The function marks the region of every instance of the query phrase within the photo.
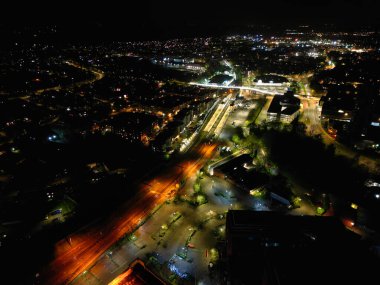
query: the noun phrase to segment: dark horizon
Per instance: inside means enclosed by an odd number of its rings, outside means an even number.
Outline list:
[[[342,23],[311,23],[307,22],[282,25],[278,23],[266,24],[246,24],[226,23],[222,25],[211,25],[184,23],[180,25],[163,24],[159,25],[149,24],[142,23],[133,27],[126,28],[118,23],[112,22],[89,21],[87,22],[76,22],[66,23],[60,22],[36,23],[29,25],[20,24],[14,25],[0,24],[0,34],[3,39],[3,43],[2,48],[12,47],[15,42],[29,44],[38,42],[45,43],[52,43],[56,45],[62,45],[79,43],[103,43],[112,42],[135,41],[165,40],[176,39],[228,36],[234,35],[255,34],[272,35],[279,34],[287,30],[296,29],[300,31],[311,29],[315,31],[322,32],[328,31],[345,32],[372,31],[379,32],[380,25],[376,24],[351,25]]]
[[[69,2],[52,5],[39,3],[23,4],[20,9],[20,3],[6,5],[1,14],[0,27],[3,32],[7,32],[11,29],[35,26],[40,27],[56,25],[63,31],[68,40],[76,39],[129,40],[163,39],[167,38],[218,35],[240,32],[253,31],[265,24],[275,28],[289,28],[300,25],[314,25],[321,28],[325,25],[333,25],[341,29],[351,30],[369,26],[379,29],[380,17],[378,13],[380,6],[379,2],[370,0],[360,1],[337,0],[329,1],[313,1],[305,3],[299,0],[262,2],[258,3],[239,0],[232,3],[218,3],[214,1],[205,2],[197,0],[179,4],[171,0],[161,2],[157,1],[129,2],[122,3],[108,2],[101,5],[86,3],[81,4]]]

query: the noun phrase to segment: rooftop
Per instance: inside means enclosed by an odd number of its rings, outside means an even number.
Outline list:
[[[137,259],[131,265],[126,271],[121,274],[111,282],[110,281],[109,285],[127,285],[131,284],[136,285],[165,285],[166,283],[161,280],[154,274],[150,270],[146,268],[144,264],[141,260]]]

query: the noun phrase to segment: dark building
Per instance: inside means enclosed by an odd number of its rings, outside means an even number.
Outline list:
[[[341,222],[333,217],[307,216],[296,216],[284,215],[278,212],[233,211],[229,211],[227,215],[226,228],[226,268],[228,273],[226,283],[231,284],[269,285],[277,284],[379,284],[380,280],[376,271],[379,265],[379,261],[368,252],[357,236],[346,230]]]
[[[378,89],[366,87],[337,86],[333,88],[330,88],[326,96],[321,99],[320,103],[322,106],[322,114],[321,121],[324,127],[328,129],[329,133],[337,134],[341,139],[345,139],[347,142],[352,143],[359,149],[372,148],[379,151],[380,135],[380,94]]]
[[[290,123],[298,116],[300,107],[300,99],[294,96],[294,92],[289,90],[283,95],[275,95],[267,112],[267,119],[269,122],[273,121],[277,121],[285,123]]]
[[[358,109],[358,90],[350,86],[338,86],[330,89],[326,96],[321,98],[320,105],[322,105],[322,123],[326,126],[335,126],[337,123],[344,126],[349,124],[348,123],[352,122],[354,115]]]

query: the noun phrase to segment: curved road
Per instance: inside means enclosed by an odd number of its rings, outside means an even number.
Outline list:
[[[60,85],[48,88],[40,89],[34,92],[36,95],[40,95],[44,92],[53,90],[58,91],[62,89],[69,89],[73,87],[78,87],[94,83],[96,81],[101,80],[105,76],[104,72],[93,68],[86,67],[74,62],[70,61],[66,61],[65,63],[71,66],[82,70],[87,72],[91,72],[94,76],[94,78],[78,82],[63,86],[60,86]]]
[[[316,135],[320,134],[325,144],[334,144],[337,155],[341,155],[351,159],[353,159],[358,156],[359,160],[358,161],[359,165],[365,165],[371,173],[379,173],[380,169],[380,165],[379,161],[375,159],[365,155],[361,155],[356,152],[350,148],[337,141],[330,136],[323,128],[320,121],[317,108],[318,106],[318,99],[314,98],[302,98],[300,97],[303,108],[301,119],[301,121],[305,123],[307,128],[306,132],[310,135]]]
[[[87,72],[91,72],[94,76],[95,77],[87,80],[81,81],[67,85],[62,86],[60,85],[55,86],[41,89],[27,93],[27,95],[16,96],[14,97],[9,97],[8,100],[21,99],[26,101],[30,98],[32,94],[39,95],[40,95],[44,92],[53,90],[58,91],[64,89],[68,89],[74,87],[74,86],[79,87],[85,85],[94,83],[96,81],[100,80],[104,78],[105,74],[103,71],[93,68],[83,66],[77,63],[70,61],[65,61],[65,63],[76,68],[81,69]]]

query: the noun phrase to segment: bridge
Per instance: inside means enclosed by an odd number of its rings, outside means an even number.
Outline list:
[[[253,91],[259,93],[270,95],[282,95],[280,92],[276,91],[271,91],[259,89],[254,87],[244,86],[224,85],[213,84],[207,83],[201,83],[191,82],[188,84],[203,87],[208,87],[220,89],[235,89]]]

